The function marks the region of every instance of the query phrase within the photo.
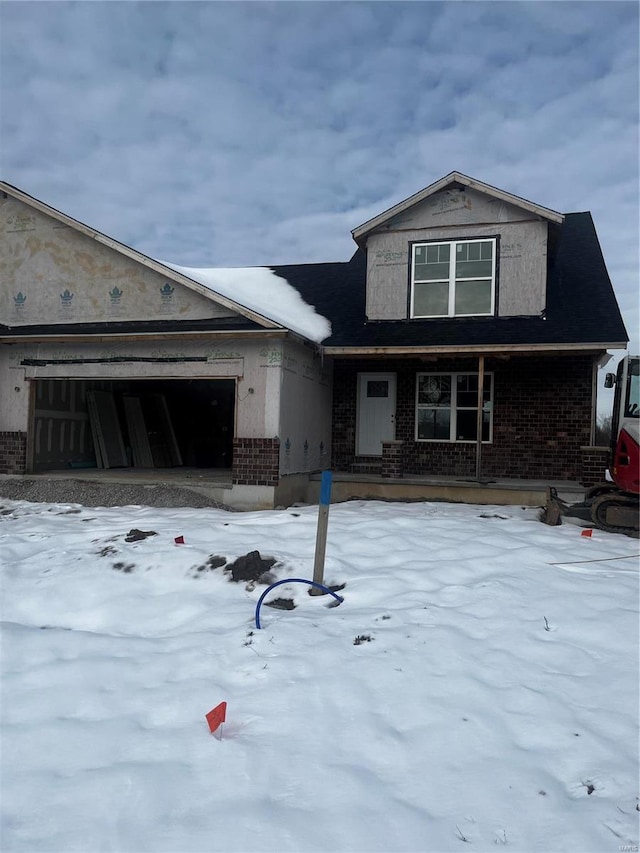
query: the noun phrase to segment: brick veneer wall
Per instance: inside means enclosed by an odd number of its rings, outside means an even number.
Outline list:
[[[355,458],[356,428],[357,372],[370,369],[372,372],[385,369],[371,367],[369,363],[359,361],[355,362],[342,362],[335,360],[334,365],[333,384],[332,431],[332,469],[339,471],[348,471]]]
[[[25,432],[16,431],[14,432],[0,432],[0,473],[9,474],[24,474],[26,466],[26,451],[27,437]]]
[[[403,475],[403,442],[395,440],[393,441],[384,441],[382,444],[382,452],[381,475],[384,478],[401,478]]]
[[[592,486],[600,483],[605,482],[609,459],[610,451],[608,447],[585,446],[581,448],[581,457],[582,465],[580,482],[586,487]]]
[[[485,371],[494,373],[493,443],[482,445],[482,476],[507,478],[579,480],[581,476],[581,447],[590,443],[592,360],[588,355],[580,356],[485,359]],[[476,448],[474,443],[415,442],[415,378],[417,372],[477,372],[477,358],[442,358],[435,360],[352,360],[334,362],[333,440],[333,466],[335,470],[348,470],[355,457],[357,378],[358,372],[395,372],[397,377],[396,439],[403,441],[403,469],[406,477],[412,473],[469,477],[475,475]]]
[[[234,438],[233,446],[232,483],[240,485],[257,485],[274,486],[279,484],[279,462],[280,440],[276,438]]]

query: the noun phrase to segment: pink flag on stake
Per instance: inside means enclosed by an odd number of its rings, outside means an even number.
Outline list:
[[[175,537],[174,541],[176,545],[185,544],[184,538],[183,534],[179,536]]]
[[[223,701],[206,714],[206,719],[208,723],[210,731],[213,734],[226,719],[226,714],[227,702]]]

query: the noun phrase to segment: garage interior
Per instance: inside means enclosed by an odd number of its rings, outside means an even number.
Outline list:
[[[235,379],[92,380],[35,379],[34,384],[29,468],[34,473],[106,468],[135,469],[231,469],[232,461],[235,414]]]

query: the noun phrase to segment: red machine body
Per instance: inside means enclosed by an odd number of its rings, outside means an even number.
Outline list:
[[[620,361],[616,375],[607,374],[607,384],[615,384],[615,391],[612,421],[610,474],[613,481],[620,490],[631,495],[640,495],[640,356],[629,356]]]
[[[610,532],[621,533],[636,537],[640,536],[640,356],[627,356],[619,362],[617,372],[606,374],[605,387],[615,387],[614,401],[611,420],[610,454],[608,470],[611,479],[598,484],[589,489],[583,502],[571,505],[559,498],[556,489],[550,487],[547,491],[547,504],[540,517],[544,522],[552,525],[561,523],[561,516],[571,516]]]

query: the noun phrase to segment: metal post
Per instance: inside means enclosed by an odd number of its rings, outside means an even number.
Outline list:
[[[482,430],[483,426],[483,400],[484,378],[484,355],[480,355],[478,359],[478,389],[477,404],[478,408],[477,415],[477,430],[476,453],[476,479],[480,481],[481,471]]]
[[[332,471],[323,471],[322,475],[318,519],[316,546],[313,575],[313,581],[318,584],[323,584],[323,576],[327,533],[332,481]],[[321,591],[314,587],[311,591],[311,594],[325,594]]]

